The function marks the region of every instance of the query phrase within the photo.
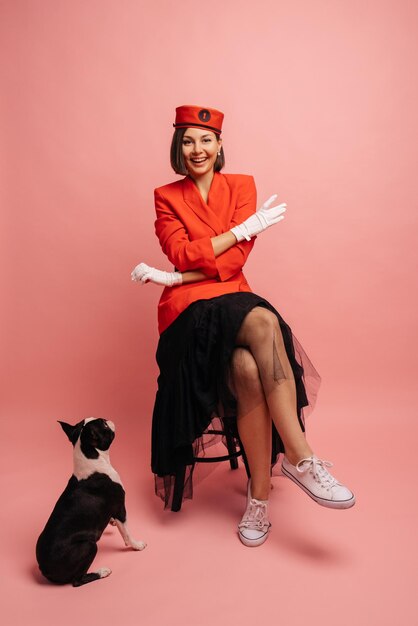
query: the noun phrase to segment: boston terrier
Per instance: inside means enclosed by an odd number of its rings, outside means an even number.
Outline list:
[[[50,581],[60,584],[70,583],[74,586],[79,586],[110,575],[111,569],[101,568],[94,572],[87,572],[97,553],[97,543],[108,523],[116,525],[126,545],[136,550],[142,550],[147,546],[144,542],[136,541],[130,536],[126,523],[125,492],[118,474],[110,463],[109,448],[115,436],[115,427],[112,422],[101,418],[87,418],[73,426],[64,422],[59,422],[73,446],[74,471],[64,491],[60,497],[44,529],[38,539],[36,547],[36,555],[39,567],[43,575]]]

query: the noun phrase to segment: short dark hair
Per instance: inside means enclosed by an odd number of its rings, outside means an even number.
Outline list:
[[[182,149],[182,141],[187,128],[179,128],[174,130],[170,151],[170,159],[172,168],[177,174],[184,175],[188,174],[184,161]],[[225,158],[222,145],[220,149],[220,154],[217,158],[214,165],[214,171],[216,172],[221,170],[225,164]],[[216,136],[219,140],[219,135],[215,133]]]

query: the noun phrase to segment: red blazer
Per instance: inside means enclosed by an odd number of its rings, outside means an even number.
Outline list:
[[[223,174],[216,172],[212,181],[207,203],[205,203],[195,183],[189,176],[154,190],[156,214],[155,231],[164,253],[178,271],[201,270],[208,276],[207,280],[171,287],[164,288],[158,306],[158,327],[161,334],[188,305],[199,299],[209,299],[223,294],[241,291],[252,292],[241,270],[254,244],[255,238],[236,244],[216,258],[210,238],[228,231],[231,227],[240,223],[256,211],[256,190],[253,177],[246,175]]]

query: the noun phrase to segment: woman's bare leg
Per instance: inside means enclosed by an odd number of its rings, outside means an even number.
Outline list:
[[[313,453],[300,426],[297,415],[295,383],[293,373],[286,352],[280,327],[276,316],[270,311],[262,307],[255,307],[246,316],[240,328],[237,338],[237,345],[248,347],[256,363],[269,412],[272,419],[284,444],[286,456],[290,463],[295,465],[303,458],[310,457]],[[252,411],[264,413],[264,407],[258,409],[254,406],[255,401],[250,398]],[[247,412],[244,406],[242,413]]]
[[[272,425],[271,419],[262,386],[256,361],[249,350],[238,346],[233,353],[231,361],[231,387],[237,400],[237,423],[239,435],[246,454],[251,474],[251,496],[259,500],[267,500],[270,492],[270,480]]]

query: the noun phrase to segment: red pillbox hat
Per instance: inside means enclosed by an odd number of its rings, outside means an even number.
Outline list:
[[[175,123],[172,125],[176,128],[183,128],[194,127],[208,129],[219,135],[221,132],[224,115],[221,111],[211,108],[203,107],[192,105],[184,105],[176,108],[176,114]]]

